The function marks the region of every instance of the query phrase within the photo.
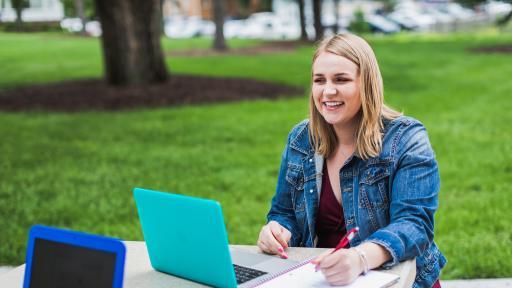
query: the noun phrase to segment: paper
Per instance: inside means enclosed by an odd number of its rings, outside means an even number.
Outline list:
[[[331,287],[323,275],[321,271],[315,272],[315,265],[309,263],[262,284],[258,287],[268,288],[275,287],[291,287],[304,288],[309,287],[314,288]],[[396,275],[377,271],[370,271],[365,275],[359,276],[356,281],[351,284],[344,286],[339,286],[337,287],[354,288],[376,288],[387,287],[396,282],[400,278]]]

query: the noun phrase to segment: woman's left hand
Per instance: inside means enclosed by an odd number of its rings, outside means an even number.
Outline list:
[[[363,271],[362,263],[358,254],[353,248],[349,249],[341,249],[331,254],[333,250],[331,249],[320,255],[316,259],[311,262],[317,266],[317,268],[321,270],[329,284],[338,286],[350,284],[356,280],[356,279]]]

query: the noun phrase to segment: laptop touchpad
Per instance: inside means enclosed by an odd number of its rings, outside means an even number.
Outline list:
[[[251,267],[251,268],[255,269],[272,273],[285,270],[297,264],[298,262],[296,261],[287,259],[287,260],[274,257],[271,258],[266,261],[261,262],[256,265]]]
[[[231,255],[233,263],[239,265],[259,270],[268,272],[281,271],[298,263],[297,261],[291,260],[286,260],[278,258],[274,256],[256,253],[247,252],[245,251],[236,250],[231,252]]]

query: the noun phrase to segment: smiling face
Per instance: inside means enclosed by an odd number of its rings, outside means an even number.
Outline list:
[[[313,77],[312,94],[316,109],[320,113],[327,123],[331,124],[336,128],[341,128],[354,125],[358,113],[361,108],[360,89],[359,72],[356,64],[344,57],[327,52],[321,52],[313,64]]]

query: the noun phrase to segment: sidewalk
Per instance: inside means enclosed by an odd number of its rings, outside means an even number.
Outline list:
[[[449,280],[441,281],[442,288],[500,288],[512,288],[512,278],[500,278],[498,279],[482,279],[460,280]]]

